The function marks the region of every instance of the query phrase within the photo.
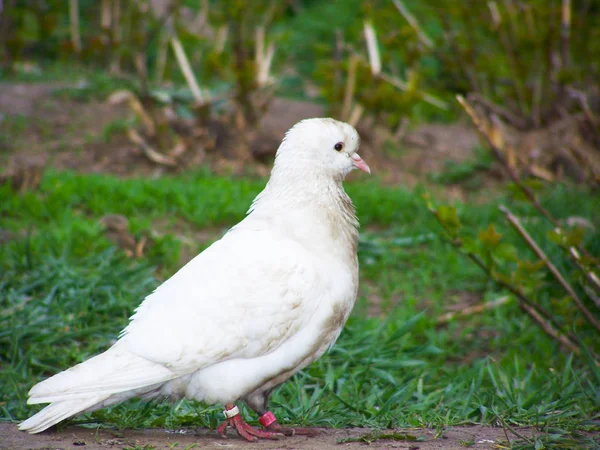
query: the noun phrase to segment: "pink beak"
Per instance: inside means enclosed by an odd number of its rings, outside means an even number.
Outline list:
[[[355,167],[369,174],[371,174],[371,170],[367,164],[357,153],[352,153],[351,158]]]

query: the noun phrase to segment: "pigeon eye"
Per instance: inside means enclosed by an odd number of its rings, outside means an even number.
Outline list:
[[[339,142],[335,144],[334,149],[339,152],[340,151],[343,149],[344,144],[341,142]]]

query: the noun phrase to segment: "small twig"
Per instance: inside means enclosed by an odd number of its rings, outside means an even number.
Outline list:
[[[572,87],[567,87],[567,91],[572,97],[576,98],[580,105],[583,111],[586,118],[590,124],[590,127],[593,131],[598,142],[600,142],[600,132],[598,129],[598,120],[589,105],[588,98],[586,94]]]
[[[433,48],[433,42],[427,35],[420,26],[417,20],[410,12],[402,2],[401,0],[393,0],[394,4],[400,13],[409,24],[415,31],[419,39],[425,46],[429,48]]]
[[[478,314],[497,307],[504,305],[510,301],[511,297],[507,296],[504,296],[489,302],[485,302],[480,304],[465,308],[459,311],[453,312],[449,312],[437,318],[436,323],[438,325],[445,324],[456,318],[463,318],[474,314]]]
[[[457,100],[469,116],[482,136],[485,138],[489,146],[492,150],[496,158],[503,166],[511,179],[521,190],[538,211],[552,224],[556,227],[559,226],[558,222],[546,209],[542,207],[532,191],[522,182],[514,170],[509,165],[501,150],[497,147],[487,132],[486,125],[468,101],[462,95],[456,95]]]
[[[146,141],[135,129],[129,128],[127,132],[128,136],[132,142],[140,146],[145,156],[153,162],[159,164],[174,167],[172,166],[176,166],[176,162],[171,158],[160,153],[150,146]]]
[[[419,92],[418,94],[424,101],[441,109],[445,110],[449,110],[447,103],[427,93]],[[404,82],[398,78],[390,75],[388,75],[382,72],[378,76],[382,79],[388,82],[394,86],[404,91],[408,91],[408,85]]]
[[[566,149],[572,154],[575,159],[579,161],[582,167],[586,167],[589,169],[591,181],[595,183],[597,187],[600,187],[600,164],[594,162],[585,151],[577,145],[565,144]],[[600,133],[599,135],[598,143],[600,143]]]
[[[343,47],[344,43],[343,38],[343,33],[340,28],[336,28],[335,38],[335,45],[334,58],[335,62],[334,83],[335,92],[337,92],[341,84],[342,76],[340,68],[340,63],[342,59]]]
[[[148,134],[152,136],[156,133],[156,127],[153,119],[150,114],[147,113],[139,99],[131,91],[125,90],[119,90],[110,95],[108,99],[108,103],[113,105],[120,104],[126,101],[128,102],[129,106],[142,122]]]
[[[503,417],[499,416],[496,417],[501,421],[504,430],[508,430],[520,439],[526,442],[531,442],[531,439],[528,438],[524,436],[519,433],[512,427],[506,423]],[[510,439],[509,442],[510,444]]]
[[[114,0],[112,7],[112,26],[110,32],[110,39],[114,47],[114,51],[112,51],[110,66],[110,72],[114,74],[120,73],[120,60],[119,49],[122,39],[121,9],[120,0]]]
[[[561,29],[560,33],[561,49],[561,58],[562,68],[565,69],[569,66],[569,44],[571,25],[571,0],[562,0],[561,11]]]
[[[163,30],[159,37],[156,60],[154,77],[157,84],[161,84],[165,72],[168,54],[169,34],[167,30]]]
[[[584,315],[589,322],[600,332],[600,323],[583,303],[575,291],[565,279],[560,272],[534,240],[521,225],[517,217],[513,215],[509,209],[503,205],[500,205],[499,208],[505,215],[510,224],[516,229],[519,234],[538,257],[543,261],[550,272],[555,278],[567,293],[574,301],[576,305]]]
[[[590,298],[593,302],[597,308],[600,308],[600,296],[599,296],[595,293],[593,289],[588,286],[583,286],[584,289],[586,293]]]
[[[572,258],[576,264],[579,269],[583,272],[590,283],[599,293],[600,291],[600,279],[596,273],[592,270],[588,268],[583,264],[581,260],[581,256],[576,248],[570,246],[569,250],[569,254]],[[592,262],[598,265],[598,262],[592,258]],[[560,233],[560,230],[556,228],[555,232]],[[585,255],[589,258],[591,256]]]
[[[342,109],[341,114],[342,119],[347,119],[351,111],[352,103],[354,95],[354,91],[356,82],[356,74],[359,60],[357,56],[351,55],[349,60],[348,75],[344,92],[344,97]]]
[[[264,27],[257,27],[255,40],[256,44],[255,53],[255,60],[257,69],[256,78],[257,85],[262,89],[272,83],[272,77],[270,76],[270,72],[275,52],[275,46],[273,42],[271,42],[265,47],[265,42],[266,40]]]
[[[111,0],[102,0],[101,3],[101,20],[100,20],[102,32],[104,34],[104,38],[108,36],[111,25],[112,8]]]
[[[456,95],[457,100],[469,116],[473,122],[480,134],[484,137],[496,158],[501,164],[511,179],[521,190],[537,210],[557,229],[557,233],[561,234],[561,229],[557,220],[541,205],[532,191],[521,180],[499,147],[496,143],[489,130],[489,126],[477,113],[471,104],[461,95]],[[584,249],[580,247],[575,250],[582,252],[586,257],[590,257],[595,264],[598,265],[597,260],[593,257]],[[498,116],[492,116],[493,119]]]
[[[177,37],[173,35],[170,40],[173,49],[180,68],[193,95],[198,105],[204,104],[206,99],[200,88],[181,43]]]
[[[353,126],[356,126],[359,121],[361,118],[364,112],[364,108],[361,104],[356,103],[352,109],[352,111],[348,119],[348,123]]]
[[[368,21],[364,21],[364,32],[365,38],[367,45],[367,49],[369,60],[369,62],[373,76],[378,76],[381,72],[381,60],[379,51],[377,43],[376,33],[372,23]]]
[[[526,130],[532,127],[528,119],[491,102],[478,93],[470,93],[468,96],[468,100],[473,103],[477,103],[481,105],[489,111],[497,115],[520,130]]]
[[[222,54],[225,48],[225,45],[227,41],[229,30],[228,24],[223,24],[217,29],[216,36],[214,42],[214,50],[216,54]]]
[[[560,331],[553,328],[551,324],[545,321],[537,311],[529,305],[521,302],[520,306],[543,330],[545,333],[559,342],[564,346],[574,352],[575,354],[580,355],[581,353],[579,346],[572,341],[565,335]],[[598,364],[598,361],[595,362]]]
[[[79,12],[79,4],[78,0],[69,0],[69,7],[70,27],[71,41],[73,49],[76,54],[80,54],[82,49],[81,37],[80,35]]]
[[[519,305],[542,329],[543,331],[562,345],[579,355],[581,350],[578,344],[579,340],[571,333],[566,333],[550,313],[527,297],[519,288],[496,276],[477,255],[469,251],[465,251],[465,255],[484,271],[490,280],[505,288],[516,296],[520,300]],[[449,231],[435,209],[429,208],[444,229]],[[464,250],[462,242],[458,239],[450,240],[450,242],[453,246]],[[598,357],[594,355],[594,357],[599,365]]]

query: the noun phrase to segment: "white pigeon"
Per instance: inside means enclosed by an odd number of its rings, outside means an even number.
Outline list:
[[[37,384],[30,390],[28,404],[51,403],[47,407],[20,424],[21,429],[36,434],[69,417],[118,403],[133,397],[152,398],[158,397],[185,398],[225,405],[225,421],[216,429],[223,437],[228,426],[235,428],[242,437],[252,440],[305,432],[309,434],[310,430],[282,428],[265,406],[272,390],[300,370],[320,357],[337,339],[355,303],[358,288],[357,231],[358,224],[352,202],[343,189],[342,181],[355,167],[369,173],[369,166],[358,156],[359,136],[353,126],[327,118],[302,120],[288,131],[279,148],[268,184],[253,202],[245,218],[145,298],[114,345],[105,352]],[[258,430],[244,423],[234,402],[244,400],[259,416],[265,430]]]

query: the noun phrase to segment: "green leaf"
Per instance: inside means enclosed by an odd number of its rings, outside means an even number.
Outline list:
[[[564,240],[562,234],[560,234],[555,230],[549,230],[547,234],[549,240],[555,244],[560,245],[564,245]]]
[[[581,227],[576,227],[569,230],[564,231],[565,239],[565,244],[570,247],[578,246],[582,244],[585,236],[585,230]]]
[[[401,338],[412,330],[419,321],[424,317],[425,311],[422,311],[409,319],[409,320],[405,322],[388,338],[388,342],[393,342]]]
[[[563,246],[572,247],[581,245],[584,239],[585,235],[585,230],[581,227],[577,227],[567,230],[559,230],[557,229],[548,231],[548,237],[550,241],[556,244]]]
[[[500,242],[502,235],[496,231],[493,224],[490,224],[486,230],[480,231],[478,236],[480,241],[481,241],[485,248],[492,249],[496,248]]]
[[[442,205],[437,208],[437,214],[440,221],[445,228],[455,237],[461,226],[461,224],[457,214],[456,208],[450,206]]]
[[[479,250],[478,246],[475,240],[469,236],[461,237],[462,247],[466,252],[477,254]]]
[[[498,245],[494,250],[494,255],[503,260],[515,262],[518,260],[518,254],[517,250],[515,246],[511,244],[503,242]]]
[[[523,260],[518,262],[518,269],[521,271],[528,273],[534,273],[545,267],[545,262],[541,259],[534,262]]]

